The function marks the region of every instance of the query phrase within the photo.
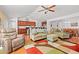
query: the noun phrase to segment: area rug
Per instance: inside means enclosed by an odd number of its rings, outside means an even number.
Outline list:
[[[66,41],[72,42],[78,44],[79,44],[79,37],[73,37],[69,39]]]
[[[66,47],[76,51],[79,52],[79,44],[77,44],[73,46],[63,45]]]
[[[47,46],[41,46],[43,45],[39,46],[34,46],[32,43],[31,45],[27,45],[25,46],[26,54],[63,54],[65,53],[53,47]]]
[[[36,41],[35,44],[37,45],[41,44],[39,45],[47,45],[48,44],[48,40],[38,40],[40,41]]]
[[[26,45],[25,48],[27,54],[43,54],[41,51],[32,44],[30,45]]]

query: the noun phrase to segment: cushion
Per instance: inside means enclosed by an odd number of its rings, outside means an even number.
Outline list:
[[[46,32],[46,29],[37,29],[37,32]]]
[[[24,43],[24,39],[22,37],[18,37],[18,38],[12,40],[12,47],[15,47],[23,43]]]
[[[12,28],[7,28],[9,29],[3,29],[4,34],[5,33],[16,32],[16,29]]]
[[[49,34],[51,35],[47,35],[47,40],[52,41],[56,41],[58,37],[58,35],[56,34]]]
[[[31,33],[32,31],[32,35],[33,34],[37,33],[36,29],[32,29]]]
[[[10,33],[3,33],[3,38],[6,38],[15,39],[17,36],[16,32],[12,32]]]
[[[43,32],[39,32],[39,33],[35,35],[35,37],[38,36],[46,36],[47,34]]]

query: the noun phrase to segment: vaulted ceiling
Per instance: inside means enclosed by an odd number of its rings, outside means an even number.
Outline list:
[[[29,19],[42,20],[46,20],[55,18],[60,17],[67,15],[68,15],[79,12],[79,5],[57,5],[55,8],[55,12],[51,13],[53,12],[49,12],[46,14],[43,13],[45,12],[39,12],[37,11],[43,9],[39,6],[41,5],[2,5],[1,4],[0,9],[4,11],[8,17],[25,17]]]

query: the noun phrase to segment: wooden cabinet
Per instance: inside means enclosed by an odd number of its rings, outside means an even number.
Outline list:
[[[18,34],[27,34],[27,30],[26,27],[29,26],[35,26],[37,24],[35,22],[27,21],[18,21]],[[22,27],[22,28],[21,29],[21,27]]]
[[[21,26],[35,26],[35,22],[23,21],[18,21],[18,25]]]
[[[19,28],[18,30],[18,34],[26,34],[27,32],[25,28]]]

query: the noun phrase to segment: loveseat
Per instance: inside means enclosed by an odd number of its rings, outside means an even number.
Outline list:
[[[34,41],[36,41],[42,39],[47,38],[47,29],[43,27],[32,27],[30,30],[30,38]]]

